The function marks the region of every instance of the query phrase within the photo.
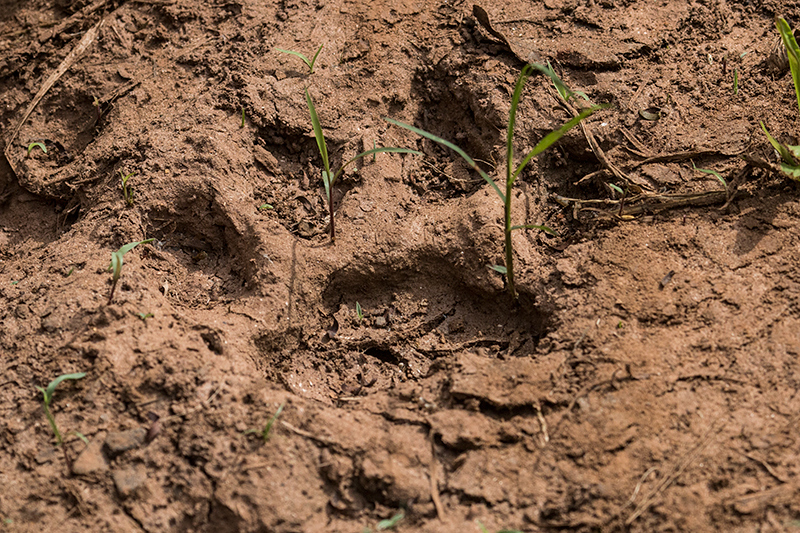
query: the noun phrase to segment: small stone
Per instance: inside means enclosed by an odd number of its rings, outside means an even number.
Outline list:
[[[80,453],[72,465],[72,472],[76,475],[85,475],[109,469],[107,463],[102,451],[103,441],[99,440],[94,440]]]
[[[51,462],[55,457],[57,453],[57,448],[53,447],[47,447],[39,452],[34,459],[36,463],[41,465],[47,463]]]
[[[126,499],[132,495],[141,494],[146,482],[146,474],[142,468],[138,467],[133,467],[113,472],[113,480],[117,491],[121,498]]]
[[[144,443],[147,433],[147,429],[140,427],[120,432],[109,432],[105,440],[105,446],[110,454],[116,455],[138,447]]]

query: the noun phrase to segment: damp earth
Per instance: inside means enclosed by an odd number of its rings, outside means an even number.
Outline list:
[[[479,4],[456,1],[192,0],[1,1],[0,15],[0,121],[5,149],[0,168],[0,513],[2,531],[360,532],[388,527],[397,532],[800,531],[800,247],[800,187],[781,172],[760,123],[782,142],[797,144],[798,110],[791,75],[781,57],[774,17],[797,18],[797,1],[555,0]],[[517,160],[583,105],[608,104],[528,165],[513,188],[514,223],[547,225],[556,235],[530,229],[513,233],[518,299],[509,298],[503,273],[502,205],[494,190],[454,152],[385,121],[384,116],[415,125],[459,146],[498,182],[505,176],[506,129],[515,81],[527,61],[547,65],[579,96],[566,105],[547,76],[532,75],[523,90],[514,139]],[[363,151],[382,146],[410,147],[423,155],[383,153],[357,160],[331,189],[337,236],[331,243],[322,168],[304,90],[313,96],[334,168]],[[58,447],[38,388],[73,372],[87,375],[58,384],[49,407],[65,442]],[[111,256],[124,245],[149,239],[126,253],[112,298]],[[278,48],[316,57],[313,74],[301,59]]]

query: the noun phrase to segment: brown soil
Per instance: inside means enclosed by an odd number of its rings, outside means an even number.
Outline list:
[[[779,173],[745,163],[741,156],[777,163],[758,122],[784,141],[795,141],[799,117],[791,77],[773,56],[774,16],[797,14],[800,2],[746,1],[547,0],[483,5],[489,20],[479,21],[471,3],[418,1],[89,0],[52,2],[4,0],[0,13],[0,122],[8,147],[0,171],[0,518],[2,531],[363,531],[403,511],[397,531],[447,532],[520,531],[800,531],[800,270],[798,185]],[[504,175],[505,129],[515,79],[526,60],[550,61],[568,84],[597,103],[612,103],[530,165],[515,187],[515,223],[550,225],[560,237],[525,230],[514,234],[519,300],[512,303],[493,264],[503,263],[500,199],[455,154],[382,120],[385,115],[414,124],[460,145],[498,178]],[[303,92],[307,86],[315,99],[334,165],[376,145],[415,147],[425,156],[383,154],[362,160],[335,188],[337,240],[331,245],[317,150]],[[516,129],[517,156],[570,117],[543,76],[534,75],[525,86]],[[57,449],[36,388],[72,371],[87,377],[59,384],[52,406],[67,452]],[[128,253],[112,303],[109,258],[122,244],[155,238]],[[83,38],[86,48],[49,89],[45,83]],[[324,44],[312,75],[299,59],[274,48],[312,53]],[[245,430],[263,427],[284,403],[267,443]],[[119,173],[132,174],[133,206],[124,201]],[[731,199],[717,179],[694,168],[716,169],[730,181]],[[42,87],[47,89],[15,136],[14,131]],[[622,210],[607,182],[625,188],[629,180]]]

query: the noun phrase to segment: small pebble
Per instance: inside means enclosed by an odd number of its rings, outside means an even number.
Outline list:
[[[72,465],[72,472],[76,475],[84,475],[107,470],[108,466],[102,451],[103,444],[103,440],[94,440],[80,453]]]
[[[147,429],[140,427],[120,432],[110,432],[105,439],[105,445],[110,454],[116,455],[140,446],[144,443],[147,433]]]
[[[141,492],[146,482],[146,475],[141,468],[132,467],[113,472],[113,478],[114,484],[119,495],[124,499]]]

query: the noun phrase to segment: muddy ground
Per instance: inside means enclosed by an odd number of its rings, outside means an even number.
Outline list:
[[[776,15],[798,22],[798,1],[553,0],[483,4],[420,1],[84,0],[2,0],[0,11],[0,120],[6,149],[0,172],[0,528],[4,531],[180,531],[361,532],[401,513],[399,532],[562,531],[800,531],[800,317],[799,185],[766,167],[777,162],[758,121],[784,142],[797,142],[798,112],[790,74],[774,52]],[[508,297],[504,277],[489,266],[503,263],[502,205],[492,189],[454,153],[384,121],[385,115],[424,128],[461,146],[498,180],[505,172],[505,130],[514,82],[526,61],[550,62],[569,86],[606,107],[530,164],[514,187],[515,224],[546,224],[559,234],[520,230],[513,236],[519,300]],[[517,122],[517,158],[571,116],[544,76],[534,75],[526,84]],[[334,188],[336,241],[329,240],[321,167],[303,89],[313,95],[334,166],[373,146],[414,147],[425,155],[381,154],[354,164]],[[50,407],[66,443],[58,449],[37,387],[76,371],[87,376],[59,384]],[[125,244],[153,238],[128,253],[112,299],[111,254]],[[313,72],[283,48],[311,55],[322,44]],[[262,429],[282,406],[265,442],[247,429]],[[724,184],[693,166],[720,172]]]

